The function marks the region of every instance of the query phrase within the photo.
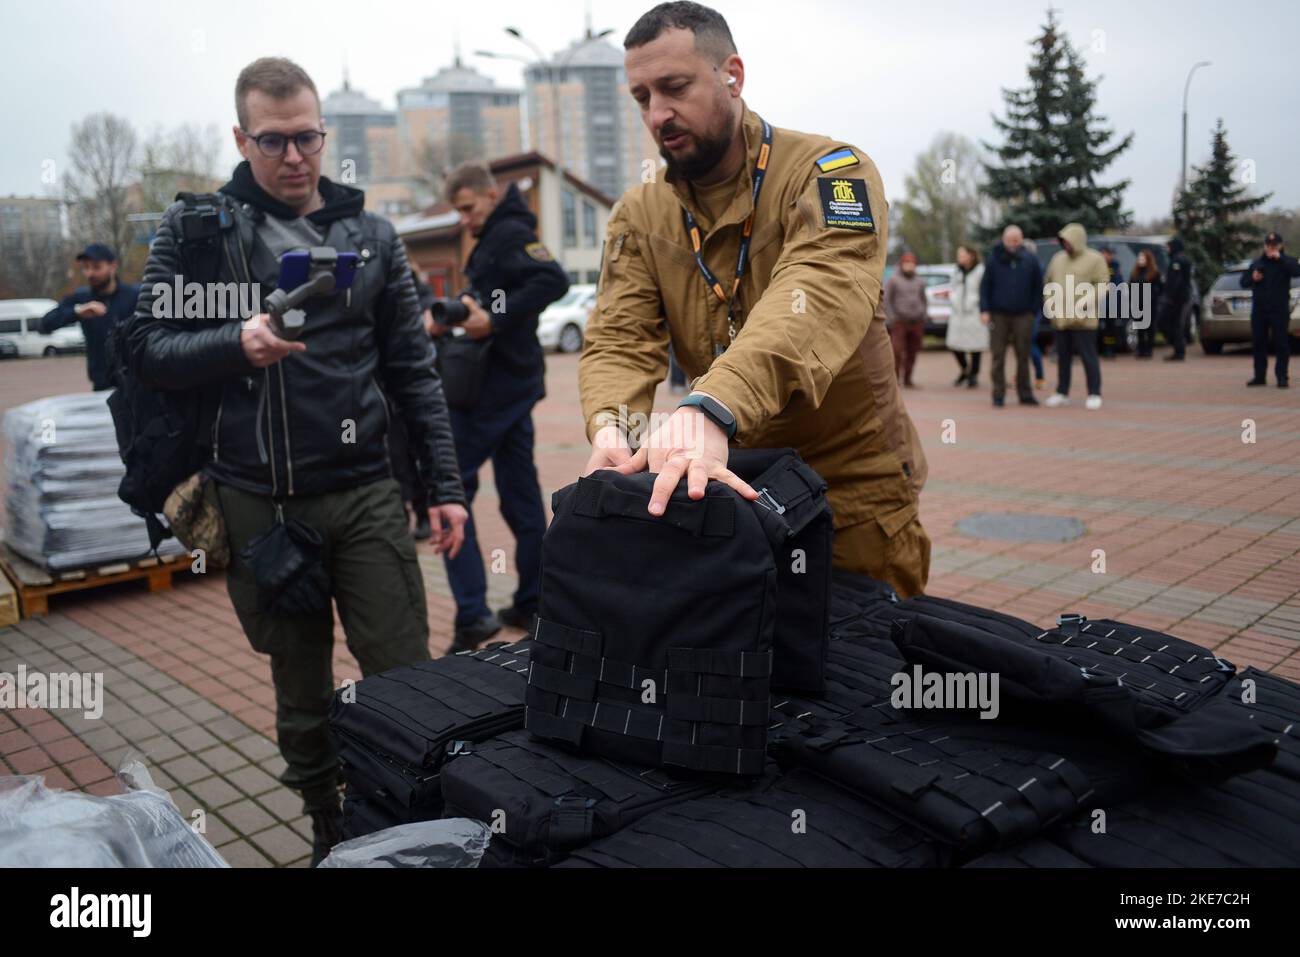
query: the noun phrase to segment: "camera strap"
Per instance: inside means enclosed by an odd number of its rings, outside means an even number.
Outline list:
[[[761,119],[763,129],[760,150],[752,175],[752,209],[743,226],[734,278],[729,294],[704,261],[702,253],[702,233],[694,216],[686,206],[682,207],[685,223],[699,270],[706,284],[721,301],[727,305],[728,346],[735,340],[737,333],[735,321],[735,305],[738,289],[747,266],[749,249],[761,191],[771,154],[772,131],[770,125]],[[727,346],[718,345],[715,349],[715,355],[720,355]]]

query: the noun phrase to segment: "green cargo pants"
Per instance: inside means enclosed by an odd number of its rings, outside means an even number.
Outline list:
[[[295,519],[313,528],[326,543],[331,592],[351,651],[365,676],[429,659],[427,609],[422,575],[397,483],[387,478],[351,490],[285,500],[284,519]],[[250,571],[238,557],[249,541],[269,528],[275,519],[271,499],[219,484],[218,497],[229,536],[232,557],[227,576],[228,592],[252,648],[270,655],[276,702],[276,725],[279,748],[287,766],[281,777],[282,784],[302,792],[306,810],[337,803],[338,756],[328,729],[327,712],[335,688],[332,667],[334,620],[332,607],[310,616],[273,616],[259,609],[257,589]]]

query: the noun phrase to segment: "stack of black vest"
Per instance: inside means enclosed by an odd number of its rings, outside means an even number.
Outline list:
[[[364,679],[330,711],[348,782],[345,826],[348,837],[409,820],[467,815],[490,824],[494,835],[484,866],[862,866],[866,867],[1300,865],[1300,687],[1269,674],[1243,672],[1194,643],[1121,623],[1066,615],[1051,629],[956,601],[924,597],[902,601],[882,582],[830,570],[830,517],[820,479],[790,452],[733,453],[733,468],[764,494],[753,504],[714,482],[696,503],[679,487],[661,519],[646,515],[650,478],[601,471],[557,493],[545,545],[537,640],[448,658]],[[996,698],[977,695],[979,675],[998,675]],[[952,691],[966,690],[968,707],[953,707]],[[926,699],[937,678],[949,697]]]

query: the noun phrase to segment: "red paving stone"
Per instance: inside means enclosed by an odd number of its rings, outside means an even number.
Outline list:
[[[940,351],[923,353],[916,376],[923,388],[905,394],[930,462],[930,482],[922,496],[921,515],[935,546],[929,592],[1017,614],[1043,625],[1065,611],[1124,620],[1204,643],[1235,661],[1300,680],[1300,524],[1283,525],[1300,515],[1300,420],[1295,393],[1243,389],[1250,359],[1239,352],[1214,358],[1191,353],[1184,367],[1122,359],[1103,363],[1105,409],[992,409],[986,391],[949,388],[954,362]],[[138,583],[56,597],[51,609],[115,643],[263,733],[274,734],[274,711],[268,660],[248,647],[219,574],[177,577],[175,589],[150,596]],[[51,786],[85,786],[99,794],[114,786],[108,766],[43,712],[0,713],[0,752],[18,773],[44,772]],[[588,454],[577,399],[576,356],[549,356],[548,398],[534,410],[543,498],[576,478]],[[957,528],[960,520],[982,511],[1078,517],[1087,531],[1076,541],[1019,543],[971,538]],[[85,384],[81,358],[7,362],[0,384],[0,409],[52,392],[81,391]],[[441,654],[450,644],[454,611],[439,558],[423,547],[432,654]],[[483,553],[500,547],[512,562],[513,541],[500,515],[490,468],[485,468],[475,514]],[[1203,607],[1228,594],[1259,606],[1242,628],[1224,624]],[[334,661],[336,682],[360,676],[338,628]],[[1258,618],[1274,608],[1291,614],[1277,625],[1288,637],[1260,630]],[[1089,575],[1097,547],[1106,551],[1106,575]],[[944,445],[940,437],[946,419],[956,422],[958,442]],[[1255,420],[1257,442],[1241,443],[1243,418]],[[1141,594],[1100,592],[1121,582],[1143,587]],[[489,586],[505,602],[510,591],[509,574]],[[1177,585],[1177,612],[1157,592]],[[671,409],[674,398],[660,388],[657,409]],[[1037,572],[1065,581],[1038,581]]]

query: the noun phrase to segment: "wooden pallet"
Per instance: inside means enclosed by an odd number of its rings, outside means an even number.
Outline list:
[[[150,593],[172,589],[172,574],[190,568],[186,555],[172,555],[120,562],[65,572],[51,572],[12,551],[6,544],[0,542],[0,571],[9,579],[18,598],[20,614],[24,618],[47,615],[49,596],[99,587],[125,581],[146,580]]]

